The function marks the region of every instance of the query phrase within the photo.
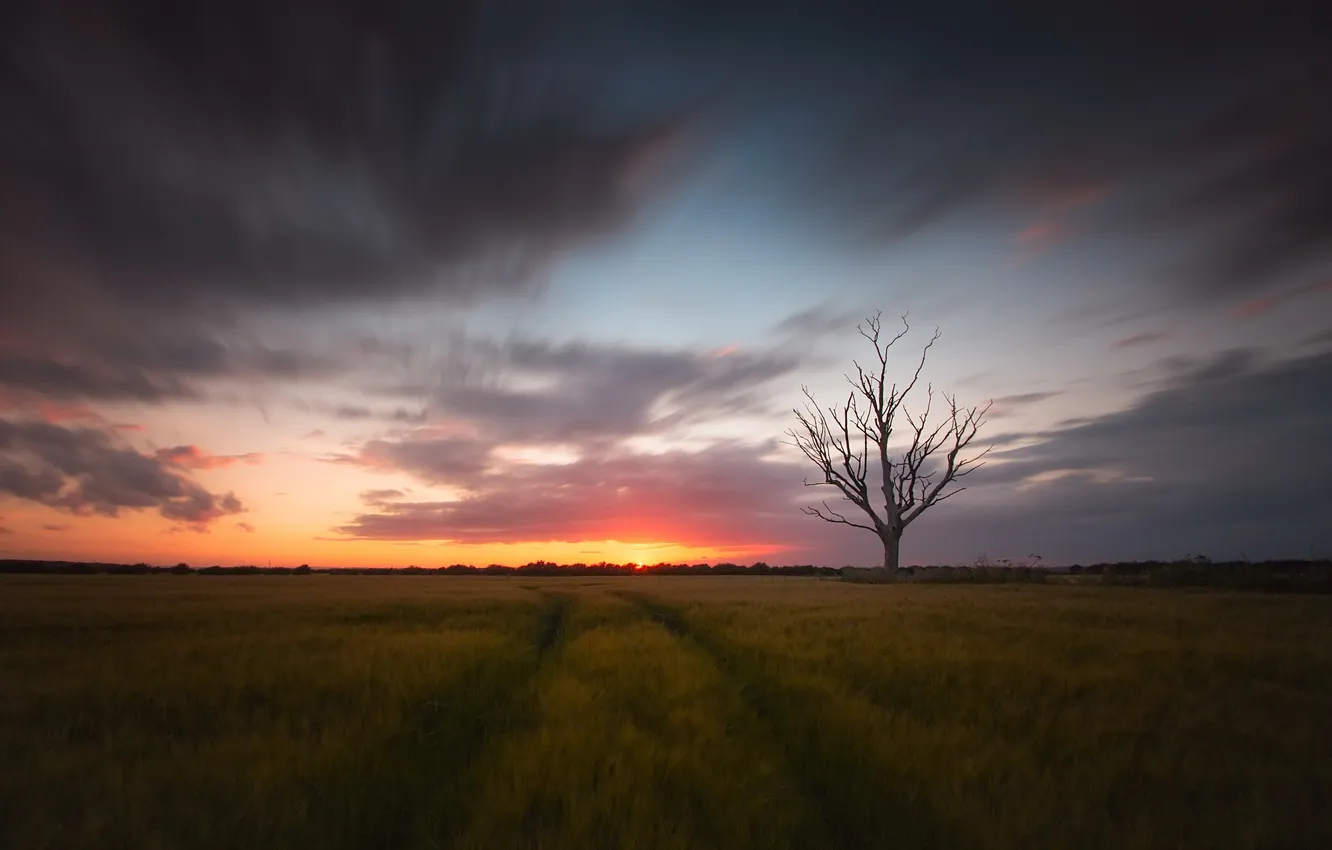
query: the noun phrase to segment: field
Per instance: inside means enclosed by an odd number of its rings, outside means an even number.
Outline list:
[[[1332,598],[1144,588],[1057,586],[874,586],[795,578],[204,577],[0,577],[0,846],[8,848],[869,848],[1312,848],[1332,845]]]

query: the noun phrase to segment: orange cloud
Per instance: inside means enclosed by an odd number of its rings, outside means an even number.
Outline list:
[[[182,445],[157,451],[154,456],[163,462],[185,469],[194,470],[208,470],[228,467],[239,462],[258,466],[263,460],[263,454],[251,453],[236,455],[212,455],[193,445]]]
[[[73,421],[102,421],[102,417],[85,404],[65,403],[49,401],[42,401],[37,404],[37,409],[43,420],[52,424]]]

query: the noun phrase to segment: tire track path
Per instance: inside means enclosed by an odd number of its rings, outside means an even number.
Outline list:
[[[432,700],[425,701],[405,720],[401,732],[374,753],[373,761],[352,769],[344,779],[354,784],[381,783],[367,799],[353,787],[346,803],[364,807],[337,846],[352,848],[447,848],[453,846],[465,827],[471,795],[467,792],[469,779],[489,751],[529,720],[534,708],[536,678],[551,663],[568,636],[573,600],[569,596],[540,594],[543,598],[529,650],[516,658],[479,658],[468,675]]]
[[[751,714],[730,680],[702,652],[692,647],[682,654],[678,639],[655,623],[640,606],[611,594],[596,594],[576,611],[577,632],[562,648],[556,664],[542,672],[539,685],[540,714],[527,729],[505,739],[481,769],[475,787],[473,820],[458,850],[487,850],[494,847],[542,847],[548,850],[614,850],[621,847],[660,848],[724,847],[787,850],[821,845],[791,841],[801,824],[813,821],[779,754],[757,730]]]
[[[792,776],[818,816],[814,834],[797,836],[797,845],[831,848],[930,848],[953,845],[940,824],[883,788],[896,784],[893,776],[866,751],[859,729],[831,709],[830,693],[778,667],[760,652],[730,643],[716,630],[690,619],[683,610],[644,595],[625,593],[624,598],[640,606],[651,618],[679,639],[699,647],[739,688],[742,696],[774,744],[782,750]],[[861,707],[877,714],[878,708],[867,704]]]

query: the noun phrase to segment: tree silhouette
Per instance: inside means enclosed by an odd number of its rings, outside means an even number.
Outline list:
[[[960,408],[954,396],[941,395],[947,407],[934,428],[927,423],[934,409],[935,390],[928,384],[923,412],[914,417],[904,405],[907,397],[917,385],[931,347],[941,337],[938,329],[924,348],[910,381],[904,388],[888,381],[888,352],[911,329],[904,314],[903,330],[884,343],[880,311],[856,328],[873,347],[878,362],[867,369],[855,360],[856,377],[845,376],[852,388],[844,404],[821,409],[807,386],[802,388],[806,401],[803,409],[794,409],[799,426],[787,432],[794,444],[821,472],[822,480],[805,481],[806,486],[832,486],[868,517],[868,523],[853,520],[828,505],[801,508],[803,512],[828,522],[868,530],[880,538],[884,548],[884,567],[895,573],[899,566],[901,537],[906,528],[927,509],[965,489],[955,482],[984,464],[982,459],[990,449],[965,458],[961,455],[975,437],[990,406]],[[869,475],[877,460],[883,504],[880,511],[872,501]],[[900,418],[906,425],[900,429],[911,442],[899,456],[889,447]]]

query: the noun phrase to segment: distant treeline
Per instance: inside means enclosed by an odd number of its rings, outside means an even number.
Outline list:
[[[775,567],[761,561],[748,566],[731,563],[707,564],[663,564],[648,565],[607,563],[562,565],[551,562],[539,561],[516,567],[494,564],[483,567],[460,564],[437,567],[412,566],[391,568],[375,567],[320,568],[303,565],[296,567],[263,567],[251,565],[193,567],[185,563],[169,566],[159,566],[143,563],[131,564],[22,560],[0,560],[0,574],[113,575],[176,574],[220,575],[294,575],[315,574],[342,575],[446,575],[597,576],[628,575],[766,575],[839,577],[841,569],[808,565]]]
[[[193,567],[183,562],[173,566],[32,560],[0,560],[0,574],[107,575],[177,574],[182,575],[472,575],[569,577],[588,576],[678,575],[791,576],[837,578],[864,583],[1019,583],[1057,581],[1091,584],[1172,587],[1208,587],[1280,592],[1332,593],[1332,562],[1305,560],[1253,562],[1213,562],[1201,557],[1184,560],[1109,563],[1063,567],[935,566],[903,568],[895,577],[881,569],[852,567],[836,568],[811,565],[773,566],[760,561],[747,566],[732,563],[639,565],[606,563],[561,565],[543,560],[516,567],[494,564],[483,567],[459,564],[437,567],[360,568],[266,567],[251,565]]]

